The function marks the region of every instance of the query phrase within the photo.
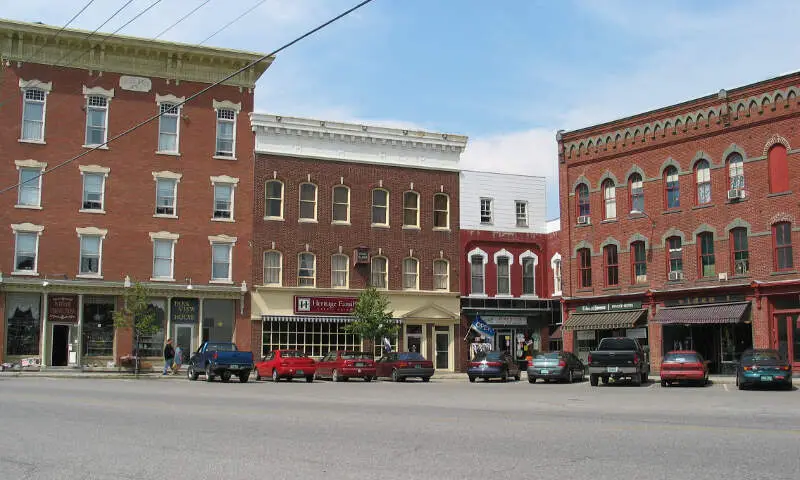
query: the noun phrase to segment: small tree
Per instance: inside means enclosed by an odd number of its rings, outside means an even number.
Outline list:
[[[138,376],[140,369],[140,341],[143,336],[147,335],[151,335],[159,331],[160,327],[157,321],[155,313],[150,304],[150,292],[148,288],[137,281],[132,287],[126,289],[124,296],[124,305],[121,311],[115,311],[113,315],[115,328],[128,328],[132,329],[134,344],[135,363],[134,368],[134,373]]]
[[[345,331],[358,335],[368,343],[369,352],[373,351],[376,340],[385,336],[390,337],[397,333],[399,326],[393,318],[393,311],[386,311],[390,301],[374,287],[370,286],[360,294],[353,313],[355,320],[344,327]]]

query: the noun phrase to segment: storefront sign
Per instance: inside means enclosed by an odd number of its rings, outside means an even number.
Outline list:
[[[306,314],[347,315],[353,312],[358,299],[357,297],[318,297],[294,296],[294,313]]]
[[[518,326],[527,326],[528,322],[526,317],[495,316],[482,316],[481,319],[485,321],[489,325]]]
[[[172,298],[170,311],[171,323],[194,324],[198,323],[199,317],[199,303],[198,299],[184,298]]]
[[[50,295],[48,298],[48,322],[74,323],[78,323],[78,297],[75,295]]]
[[[143,77],[127,76],[120,76],[119,83],[120,87],[124,90],[139,92],[149,92],[152,87],[152,82],[150,78]]]
[[[638,327],[636,328],[630,328],[626,330],[626,336],[630,338],[647,338],[647,327]]]
[[[617,302],[605,304],[582,305],[577,308],[577,311],[581,313],[610,312],[612,311],[631,310],[642,309],[642,301],[631,301],[629,302]]]
[[[724,295],[688,297],[664,301],[664,306],[669,307],[704,304],[721,303],[743,302],[747,300],[744,295],[738,294],[727,294],[729,295]]]

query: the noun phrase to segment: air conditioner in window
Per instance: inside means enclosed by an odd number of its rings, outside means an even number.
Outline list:
[[[674,272],[669,272],[668,278],[670,281],[674,281],[683,279],[683,273],[680,271],[672,271]]]
[[[742,195],[743,191],[739,189],[732,189],[728,190],[727,195],[728,200],[737,200],[741,198],[745,198]]]
[[[581,225],[585,225],[590,223],[590,217],[588,216],[578,216],[577,221],[577,223]]]
[[[744,190],[742,189],[740,190],[739,191],[739,199],[745,199],[747,194],[748,193]]]
[[[722,272],[718,273],[718,280],[721,281],[727,281],[728,279],[728,273],[726,272]]]

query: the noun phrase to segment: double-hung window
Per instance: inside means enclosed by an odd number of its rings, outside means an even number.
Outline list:
[[[104,211],[104,186],[106,174],[94,172],[83,172],[83,186],[82,205],[81,210],[88,211]]]
[[[41,207],[41,189],[43,168],[19,167],[19,181],[17,205],[21,207],[30,207],[37,208]]]
[[[166,237],[160,238],[150,234],[153,241],[153,271],[152,276],[154,280],[173,280],[174,252],[174,248],[177,237]]]
[[[213,188],[214,201],[213,208],[212,219],[222,221],[234,221],[235,190],[238,183],[238,178],[223,176],[211,177],[211,181]]]
[[[710,166],[708,160],[701,160],[696,164],[695,171],[697,187],[696,205],[702,205],[709,204],[711,201],[711,187]]]
[[[510,295],[510,257],[506,256],[500,256],[496,258],[497,270],[497,295]]]
[[[743,227],[739,227],[731,230],[730,234],[731,238],[730,243],[733,246],[732,251],[732,260],[733,264],[732,269],[735,275],[746,275],[749,270],[749,247],[748,242],[747,229]]]
[[[579,274],[579,284],[581,288],[588,288],[592,286],[591,251],[587,248],[582,248],[577,251]]]
[[[449,261],[442,259],[436,259],[433,264],[434,290],[449,290]]]
[[[636,241],[631,244],[632,272],[632,279],[634,284],[642,284],[647,282],[647,268],[646,247],[644,241]]]
[[[389,226],[389,191],[382,189],[373,189],[372,194],[372,224],[380,226]]]
[[[616,245],[608,245],[604,247],[605,286],[610,287],[619,285],[619,271],[618,250]]]
[[[268,251],[264,253],[263,278],[264,285],[270,285],[274,286],[281,285],[282,263],[282,256],[280,252],[276,251]]]
[[[664,171],[665,193],[665,201],[667,210],[668,209],[680,208],[680,196],[679,173],[676,167],[670,166]]]
[[[97,276],[101,276],[101,262],[102,240],[102,236],[98,235],[80,235],[80,262],[79,271],[80,275]]]
[[[381,289],[388,289],[388,259],[384,257],[373,257],[371,260],[371,285],[376,288]]]
[[[493,211],[492,207],[493,202],[491,198],[480,198],[480,224],[491,224],[493,220]]]
[[[347,255],[340,254],[336,254],[331,257],[331,287],[336,288],[347,288],[348,286],[349,268],[348,270],[349,260]]]
[[[181,107],[177,106],[177,102],[164,102],[159,104],[159,113],[160,111],[159,124],[158,151],[159,153],[179,154],[179,124]]]
[[[299,201],[299,221],[316,221],[317,217],[317,185],[310,183],[302,183],[300,186]]]
[[[713,234],[709,232],[699,233],[697,238],[697,242],[700,246],[699,253],[700,276],[705,277],[713,277],[715,274],[715,260]]]
[[[631,207],[631,211],[640,212],[644,212],[644,198],[643,181],[642,176],[638,173],[633,173],[629,178],[630,197]]]
[[[231,158],[235,158],[235,139],[236,111],[232,109],[222,108],[217,110],[216,143],[215,156]]]
[[[603,182],[604,208],[604,220],[616,219],[616,186],[612,180],[609,179]]]
[[[232,278],[231,274],[232,254],[233,243],[212,243],[212,271],[211,280],[229,282]]]
[[[14,268],[12,273],[23,275],[34,275],[38,274],[38,246],[39,237],[44,229],[44,227],[30,224],[22,224],[18,225],[12,224],[12,229],[15,234],[15,247]]]
[[[308,252],[303,252],[298,255],[298,268],[297,285],[301,287],[314,287],[316,279],[316,268],[315,255]]]
[[[403,260],[403,289],[408,290],[417,290],[419,287],[418,283],[419,275],[419,263],[417,259],[409,257]]]
[[[535,286],[535,271],[537,262],[534,257],[527,256],[521,258],[523,278],[523,289],[522,291],[523,295],[536,295]]]
[[[86,121],[85,146],[96,146],[105,144],[107,140],[108,117],[109,109],[109,97],[101,95],[88,95],[86,98]]]
[[[589,189],[586,184],[581,184],[576,187],[577,211],[577,215],[580,217],[588,217],[590,214],[590,206]]]
[[[791,233],[791,223],[787,222],[773,224],[774,259],[776,271],[792,270],[793,266],[793,251]]]
[[[419,196],[418,192],[408,191],[404,193],[403,202],[403,227],[419,227]]]
[[[668,273],[679,273],[683,272],[682,241],[680,237],[671,237],[667,239],[668,253]]]
[[[515,203],[516,225],[518,227],[528,227],[528,202],[516,200]]]
[[[434,194],[434,228],[439,229],[445,229],[449,228],[449,198],[447,194],[441,193]]]
[[[733,189],[742,190],[745,188],[745,182],[743,158],[741,154],[734,152],[728,158],[729,187],[732,191]]]
[[[333,188],[332,197],[332,221],[335,223],[350,223],[350,189],[346,186],[342,185],[338,185]]]
[[[485,265],[484,258],[480,255],[475,254],[470,257],[471,290],[470,291],[471,294],[485,294],[485,284],[484,280],[485,274]]]
[[[21,83],[36,83],[43,88],[34,87],[23,88],[23,106],[22,123],[21,140],[29,142],[44,142],[46,102],[46,99],[52,83],[43,84],[43,83],[33,80],[28,82],[21,81]]]
[[[271,180],[266,182],[265,187],[265,218],[274,219],[283,219],[283,183],[277,180]]]
[[[176,203],[178,178],[162,177],[156,177],[156,205],[155,214],[161,216],[177,216]]]

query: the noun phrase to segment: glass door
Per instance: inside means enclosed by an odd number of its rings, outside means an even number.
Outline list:
[[[780,353],[795,364],[800,364],[800,315],[796,314],[782,314],[776,316],[778,331],[778,349]]]
[[[435,369],[449,369],[449,354],[450,338],[449,327],[445,326],[437,326],[435,329]]]
[[[184,325],[178,324],[174,326],[174,338],[175,340],[173,344],[176,348],[180,346],[182,350],[182,359],[184,364],[188,363],[189,358],[196,348],[195,341],[196,336],[195,331],[195,325]]]
[[[422,336],[423,329],[422,325],[406,325],[406,347],[407,351],[412,352],[418,352],[427,355],[422,349]]]

